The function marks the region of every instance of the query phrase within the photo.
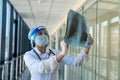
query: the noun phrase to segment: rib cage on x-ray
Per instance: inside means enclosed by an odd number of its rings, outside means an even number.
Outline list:
[[[65,36],[64,38],[66,43],[70,45],[79,46],[80,47],[84,47],[85,45],[86,38],[88,33],[87,32],[87,27],[85,17],[77,12],[76,12],[72,10],[70,10],[67,17],[67,24]]]

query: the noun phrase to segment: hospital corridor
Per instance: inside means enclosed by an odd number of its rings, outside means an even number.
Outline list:
[[[0,0],[0,80],[120,80],[120,0]],[[32,53],[40,53],[39,50],[42,49],[39,45],[44,45],[46,51],[44,52],[46,53],[50,51],[50,57],[46,54],[42,54],[36,55],[31,57]],[[94,42],[89,46],[86,41],[88,38],[87,34],[90,34]],[[38,36],[41,35],[46,39],[45,44],[40,43],[36,36]],[[41,60],[32,59],[36,57],[39,59],[40,55]],[[60,44],[64,39],[64,44]],[[89,51],[87,53],[85,49]],[[42,37],[38,37],[39,39]],[[35,48],[38,47],[39,49]],[[47,57],[44,56],[47,55]]]

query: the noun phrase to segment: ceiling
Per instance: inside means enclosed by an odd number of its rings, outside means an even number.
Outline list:
[[[9,0],[21,16],[30,28],[32,28],[36,26],[41,26],[39,25],[45,26],[48,30],[50,34],[52,31],[61,20],[62,22],[62,20],[65,16],[69,10],[70,9],[76,5],[76,3],[77,5],[79,1],[84,1],[82,0]]]

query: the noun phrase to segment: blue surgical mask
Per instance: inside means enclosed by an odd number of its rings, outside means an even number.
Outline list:
[[[48,45],[49,41],[48,40],[48,36],[46,35],[37,35],[35,38],[35,43],[41,47],[44,47]]]

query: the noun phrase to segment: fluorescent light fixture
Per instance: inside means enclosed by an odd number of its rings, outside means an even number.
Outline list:
[[[42,0],[38,0],[38,3],[42,3]]]

